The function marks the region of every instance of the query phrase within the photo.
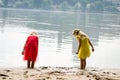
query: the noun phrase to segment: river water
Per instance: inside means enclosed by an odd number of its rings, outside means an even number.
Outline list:
[[[77,47],[78,45],[76,40],[71,33],[73,29],[78,28],[82,31],[86,33],[89,37],[94,46],[95,50],[87,60],[87,67],[98,67],[103,68],[101,67],[107,68],[105,67],[112,68],[119,68],[120,66],[120,18],[120,14],[102,13],[90,13],[72,12],[52,11],[29,10],[24,10],[6,9],[0,9],[0,67],[26,67],[26,63],[23,59],[23,55],[21,55],[22,50],[27,37],[28,36],[30,32],[34,31],[38,32],[39,40],[39,51],[37,61],[35,65],[37,67],[41,66],[68,67],[79,67],[80,63],[78,58],[77,57],[76,53]]]

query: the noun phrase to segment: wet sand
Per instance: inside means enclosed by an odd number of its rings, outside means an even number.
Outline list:
[[[92,68],[88,68],[85,70],[80,70],[79,68],[71,67],[41,67],[33,69],[21,68],[0,68],[0,80],[120,80],[120,69],[106,69]]]

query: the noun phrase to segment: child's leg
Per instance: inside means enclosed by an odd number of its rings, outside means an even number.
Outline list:
[[[30,59],[28,59],[27,62],[27,68],[30,68]]]
[[[80,59],[81,63],[79,64],[81,64],[80,68],[83,69],[84,69],[83,60],[84,59]]]
[[[83,67],[85,70],[86,66],[86,59],[83,59]]]
[[[35,68],[34,67],[35,62],[33,61],[32,60],[31,68]]]

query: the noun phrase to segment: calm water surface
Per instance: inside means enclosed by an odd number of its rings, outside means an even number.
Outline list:
[[[39,36],[39,53],[36,64],[36,67],[43,66],[54,66],[75,67],[79,67],[79,60],[76,55],[77,46],[77,42],[74,38],[71,33],[74,28],[78,28],[85,32],[89,37],[94,46],[95,50],[95,52],[91,54],[90,58],[87,59],[87,67],[98,67],[103,68],[101,67],[119,68],[120,66],[120,18],[120,14],[116,14],[96,13],[90,13],[70,12],[50,11],[38,11],[26,10],[0,9],[0,67],[26,67],[26,62],[23,61],[23,57],[21,54],[23,47],[27,37],[31,31],[35,31],[38,32]]]

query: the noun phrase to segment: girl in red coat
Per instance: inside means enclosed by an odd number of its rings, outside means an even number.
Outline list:
[[[38,37],[36,32],[32,32],[28,37],[27,39],[23,50],[22,53],[24,56],[24,60],[27,60],[27,68],[34,68],[34,66],[38,53]]]

